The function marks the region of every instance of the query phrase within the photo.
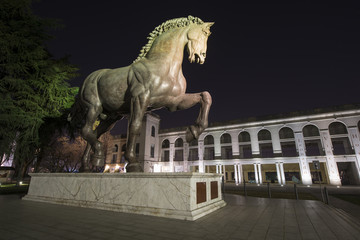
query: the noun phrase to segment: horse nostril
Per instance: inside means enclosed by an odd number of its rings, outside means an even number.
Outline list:
[[[205,58],[206,57],[206,53],[201,53],[201,55]]]

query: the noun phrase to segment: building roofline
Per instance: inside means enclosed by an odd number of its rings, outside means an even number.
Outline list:
[[[314,116],[328,113],[332,113],[348,111],[353,110],[360,110],[360,103],[350,104],[334,106],[330,107],[318,108],[308,110],[296,111],[286,113],[266,115],[246,118],[239,119],[226,121],[222,122],[213,122],[209,124],[208,129],[224,126],[243,124],[250,123],[263,122],[267,122],[267,121],[271,122],[275,120],[294,118],[300,118],[306,116]],[[186,130],[187,126],[180,127],[164,129],[160,129],[159,133],[161,134],[166,133],[184,131]]]

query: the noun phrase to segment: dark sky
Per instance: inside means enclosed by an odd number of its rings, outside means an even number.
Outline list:
[[[81,82],[93,71],[103,68],[115,68],[129,65],[137,57],[141,47],[147,43],[146,37],[157,26],[169,19],[191,15],[199,17],[204,21],[214,21],[215,25],[211,28],[212,34],[208,41],[207,59],[204,65],[189,64],[186,57],[183,64],[183,71],[188,83],[187,93],[209,90],[214,100],[209,117],[209,122],[215,122],[325,107],[356,103],[360,102],[359,86],[360,72],[360,9],[358,5],[302,4],[251,4],[231,3],[224,1],[209,1],[205,4],[197,1],[168,1],[162,4],[151,1],[88,1],[50,0],[34,4],[35,13],[42,17],[59,19],[65,27],[51,32],[56,38],[48,43],[50,51],[56,58],[69,54],[71,63],[80,67],[80,76],[73,82],[73,86],[80,86]],[[161,128],[177,127],[191,124],[197,117],[198,107],[173,113],[162,110],[154,112],[161,116]]]

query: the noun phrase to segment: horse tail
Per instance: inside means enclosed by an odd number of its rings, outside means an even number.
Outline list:
[[[88,91],[87,89],[96,89],[96,93],[97,91],[97,83],[100,78],[101,78],[102,74],[104,71],[104,69],[93,72],[89,75],[84,81],[77,96],[76,95],[75,101],[70,110],[70,112],[67,119],[70,123],[71,132],[73,132],[80,129],[84,127],[86,119],[86,115],[88,111],[88,107],[92,104],[85,100],[84,98],[84,94],[86,95]]]
[[[79,94],[75,97],[75,101],[70,110],[70,112],[68,115],[67,119],[70,124],[70,128],[72,129],[72,133],[73,132],[80,129],[84,126],[85,122],[85,116],[87,112],[87,107],[82,104]]]

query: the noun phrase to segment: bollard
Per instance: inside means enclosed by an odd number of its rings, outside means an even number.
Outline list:
[[[244,184],[243,183],[244,187],[244,196],[246,197],[247,196],[247,192],[246,187],[245,178],[243,182]]]
[[[326,187],[324,187],[325,200],[325,204],[329,204],[329,198],[328,191]]]
[[[296,184],[294,184],[294,187],[295,199],[298,200],[298,193]]]
[[[222,195],[224,201],[225,199],[225,189],[224,180],[224,176],[222,176]]]
[[[267,183],[268,189],[268,194],[269,198],[271,198],[271,194],[270,183]]]

